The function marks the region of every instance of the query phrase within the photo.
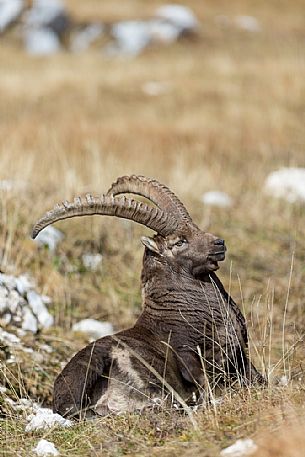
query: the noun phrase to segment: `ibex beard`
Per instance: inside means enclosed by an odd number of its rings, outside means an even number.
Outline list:
[[[201,230],[195,225],[183,204],[168,188],[153,179],[133,175],[120,178],[112,185],[107,194],[96,197],[88,195],[84,198],[78,197],[71,203],[65,202],[44,215],[34,226],[33,238],[46,226],[58,220],[78,216],[97,214],[121,217],[135,221],[155,231],[155,237],[141,237],[145,247],[141,277],[143,304],[142,312],[134,326],[115,335],[102,338],[85,347],[74,356],[55,380],[53,406],[55,411],[68,416],[77,416],[84,411],[102,415],[138,410],[171,400],[185,406],[198,398],[207,399],[207,390],[214,391],[237,382],[241,385],[264,384],[264,380],[248,358],[247,352],[248,340],[246,322],[239,308],[225,290],[215,272],[219,267],[218,262],[224,260],[226,249],[224,240]],[[118,194],[131,193],[147,198],[155,207]]]

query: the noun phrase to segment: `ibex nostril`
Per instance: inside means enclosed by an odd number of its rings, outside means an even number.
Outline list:
[[[214,241],[215,246],[216,245],[219,245],[224,246],[225,244],[225,240],[221,239],[218,239]]]

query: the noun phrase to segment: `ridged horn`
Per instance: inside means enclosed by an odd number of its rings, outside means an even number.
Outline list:
[[[103,195],[98,197],[94,197],[88,194],[86,197],[76,197],[73,202],[66,201],[55,206],[54,209],[48,212],[41,218],[37,221],[33,228],[32,237],[35,238],[42,229],[51,224],[59,220],[79,216],[94,215],[96,214],[114,216],[132,220],[149,228],[155,231],[164,237],[176,231],[179,226],[178,221],[173,217],[169,215],[157,208],[149,206],[141,202],[125,197],[116,198],[112,196],[107,196]]]
[[[178,218],[179,222],[194,225],[193,221],[185,207],[175,194],[166,186],[154,179],[143,176],[132,175],[130,176],[125,176],[118,178],[116,182],[112,184],[106,195],[112,195],[114,196],[125,193],[133,193],[144,197],[148,199],[158,206],[163,211],[168,214],[171,214]]]

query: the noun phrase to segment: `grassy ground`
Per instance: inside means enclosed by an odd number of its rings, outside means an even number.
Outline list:
[[[228,255],[219,275],[248,318],[252,353],[257,365],[273,381],[266,391],[227,392],[221,405],[200,411],[196,416],[200,431],[194,431],[187,417],[174,411],[115,417],[96,422],[82,423],[71,429],[25,434],[25,419],[6,407],[7,419],[0,419],[0,451],[5,455],[28,456],[41,435],[55,442],[62,455],[160,455],[164,456],[183,455],[219,456],[219,450],[240,437],[253,437],[260,446],[257,457],[302,457],[305,452],[304,342],[305,206],[287,204],[265,196],[262,189],[267,173],[281,166],[304,166],[305,55],[302,46],[305,35],[301,1],[284,2],[216,1],[205,5],[199,0],[188,1],[203,23],[199,40],[151,50],[134,60],[106,60],[95,50],[82,55],[59,54],[51,58],[33,59],[8,44],[0,47],[0,178],[17,180],[22,189],[0,195],[0,270],[15,274],[28,272],[37,280],[40,291],[52,297],[56,328],[32,338],[28,336],[25,344],[41,352],[41,344],[48,342],[55,350],[40,362],[20,354],[17,365],[6,365],[2,359],[0,379],[5,380],[11,398],[30,396],[46,405],[50,403],[54,376],[74,352],[84,345],[84,338],[70,332],[71,324],[80,318],[91,317],[110,320],[119,329],[131,325],[140,313],[141,303],[139,284],[142,250],[139,238],[147,229],[117,220],[93,218],[61,222],[58,226],[67,236],[53,255],[38,247],[28,238],[33,222],[56,202],[87,191],[104,192],[118,176],[131,173],[153,176],[171,187],[186,205],[197,223],[227,240]],[[71,0],[68,5],[78,17],[91,18],[96,15],[109,18],[149,16],[160,3],[143,1],[108,2]],[[262,33],[253,34],[230,27],[224,29],[214,20],[218,14],[254,14],[262,24]],[[235,200],[231,210],[205,209],[200,200],[202,193],[212,189],[227,191]],[[84,270],[80,257],[87,252],[102,252],[103,267],[94,274]],[[168,92],[151,98],[141,90],[144,84],[152,80],[167,83]],[[276,386],[275,377],[285,375],[289,381],[288,387]]]

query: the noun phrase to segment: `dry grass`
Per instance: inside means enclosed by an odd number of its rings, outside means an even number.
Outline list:
[[[140,312],[139,276],[142,250],[138,237],[146,230],[124,222],[98,218],[62,222],[59,227],[68,235],[54,256],[37,248],[28,236],[36,218],[58,201],[87,191],[104,192],[118,175],[139,173],[154,177],[169,185],[186,204],[197,223],[226,239],[229,250],[227,259],[220,271],[221,279],[248,316],[252,353],[258,365],[272,377],[286,374],[292,383],[287,389],[272,386],[266,392],[229,392],[221,405],[198,413],[200,432],[195,434],[186,418],[171,411],[148,415],[110,418],[103,422],[82,424],[71,430],[55,430],[45,434],[53,439],[64,455],[188,455],[217,456],[220,449],[240,437],[251,436],[261,445],[258,456],[300,456],[305,454],[304,432],[304,300],[305,206],[289,205],[266,197],[262,191],[266,174],[281,166],[304,166],[305,55],[301,46],[304,39],[303,1],[282,2],[216,1],[202,6],[201,0],[191,0],[190,4],[204,23],[200,38],[193,43],[183,42],[167,48],[150,50],[135,60],[105,60],[96,50],[79,56],[63,54],[46,59],[32,59],[8,45],[0,48],[0,179],[12,179],[21,184],[14,193],[0,193],[0,270],[13,273],[30,272],[37,280],[41,290],[53,298],[57,329],[27,343],[35,349],[40,342],[51,341],[56,351],[45,359],[43,367],[34,361],[6,368],[6,383],[17,396],[29,395],[49,403],[53,378],[61,363],[85,343],[67,332],[76,319],[87,317],[111,320],[118,329],[130,325]],[[80,17],[88,18],[96,15],[107,18],[149,16],[160,2],[131,1],[109,2],[70,0],[70,9]],[[24,418],[12,418],[0,423],[0,442],[5,455],[28,455],[41,433],[24,435]],[[252,35],[232,28],[223,29],[213,21],[216,14],[253,14],[262,22],[263,32]],[[205,209],[200,201],[201,192],[213,189],[227,191],[236,202],[231,210]],[[104,253],[103,268],[94,274],[84,271],[80,256],[87,251]],[[142,90],[143,83],[151,80],[169,83],[168,93],[150,98]],[[283,326],[286,304],[287,315]]]

